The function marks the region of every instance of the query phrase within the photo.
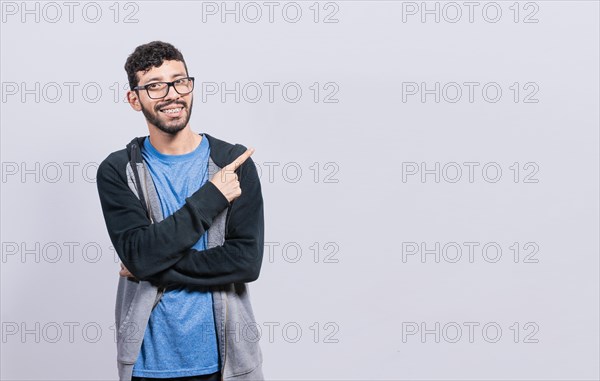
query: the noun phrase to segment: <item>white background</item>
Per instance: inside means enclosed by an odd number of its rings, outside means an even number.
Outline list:
[[[226,2],[233,13],[223,13],[223,2],[139,1],[86,3],[2,2],[1,47],[1,159],[2,163],[1,216],[1,379],[19,380],[117,379],[113,320],[118,268],[104,224],[95,183],[96,166],[111,152],[121,149],[134,137],[149,134],[143,117],[123,102],[127,78],[122,65],[136,46],[155,40],[169,41],[182,51],[196,83],[192,130],[257,149],[252,159],[260,166],[265,210],[265,254],[260,278],[250,286],[255,315],[261,328],[266,379],[599,379],[599,182],[599,5],[597,1],[476,2],[472,3],[368,1],[274,2],[271,21],[266,3]],[[225,91],[240,83],[239,101]],[[434,253],[410,255],[411,244]],[[272,103],[265,82],[275,82]],[[476,82],[470,102],[469,82]],[[453,262],[458,246],[463,257]]]

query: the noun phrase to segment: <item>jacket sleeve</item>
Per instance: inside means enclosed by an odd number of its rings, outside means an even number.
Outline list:
[[[118,170],[108,158],[99,165],[97,173],[97,188],[106,225],[112,244],[124,265],[137,279],[143,279],[173,266],[185,255],[187,249],[193,246],[209,227],[216,216],[230,205],[226,198],[214,184],[208,181],[187,199],[185,205],[168,217],[157,223],[151,223],[141,202],[128,186],[125,167]]]
[[[182,257],[170,268],[146,280],[158,286],[182,285],[189,286],[210,286],[241,282],[245,283],[255,281],[259,276],[262,263],[264,247],[264,218],[263,201],[260,182],[254,162],[249,157],[240,167],[239,181],[242,192],[238,199],[233,200],[228,221],[223,245],[199,251],[194,249],[187,249]]]

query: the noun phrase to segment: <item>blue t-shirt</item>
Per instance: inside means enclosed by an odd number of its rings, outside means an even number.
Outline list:
[[[212,295],[210,291],[199,291],[181,287],[167,289],[152,312],[147,326],[139,355],[133,369],[133,375],[139,377],[163,378],[182,377],[214,373],[219,370],[217,343],[213,311]],[[200,144],[194,151],[181,155],[166,155],[158,152],[146,137],[142,150],[142,155],[148,166],[158,193],[164,217],[171,215],[185,204],[185,198],[190,196],[208,181],[208,161],[210,150],[207,138],[203,136]],[[198,250],[206,249],[206,232],[192,248]]]

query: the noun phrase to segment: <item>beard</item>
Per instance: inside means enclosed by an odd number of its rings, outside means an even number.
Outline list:
[[[160,130],[171,135],[175,135],[187,126],[191,116],[191,112],[193,104],[193,98],[191,98],[189,108],[184,101],[176,101],[155,106],[154,113],[142,105],[141,105],[143,114],[148,122],[155,126]],[[182,112],[186,112],[185,119],[177,120],[169,120],[165,121],[161,120],[160,109],[164,108],[171,105],[178,105],[182,107]],[[168,116],[164,117],[168,119]]]

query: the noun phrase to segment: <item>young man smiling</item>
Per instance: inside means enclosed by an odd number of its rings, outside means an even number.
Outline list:
[[[98,167],[97,185],[104,218],[111,241],[122,262],[116,302],[117,362],[120,380],[262,380],[262,354],[247,285],[259,277],[264,246],[264,221],[261,188],[255,165],[250,157],[254,151],[239,144],[231,144],[207,134],[193,132],[189,124],[193,103],[194,78],[190,77],[183,55],[171,44],[156,41],[137,47],[124,64],[131,90],[126,94],[131,107],[145,116],[150,136],[134,138],[125,148],[110,154]]]

